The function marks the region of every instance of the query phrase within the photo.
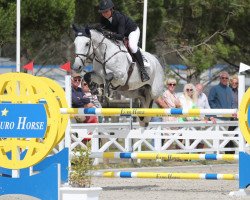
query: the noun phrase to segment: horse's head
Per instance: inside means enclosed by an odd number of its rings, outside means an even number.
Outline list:
[[[75,48],[75,55],[76,55],[74,64],[72,69],[79,72],[82,71],[83,67],[88,66],[86,65],[92,64],[94,57],[93,48],[91,40],[91,36],[90,31],[88,28],[82,28],[80,29],[73,25],[73,29],[75,32],[75,42],[74,40]]]

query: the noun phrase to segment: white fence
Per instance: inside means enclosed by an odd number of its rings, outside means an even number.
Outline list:
[[[86,147],[84,143],[84,139],[89,138],[92,146],[92,152],[96,152],[117,151],[121,152],[144,151],[178,153],[190,152],[217,153],[223,153],[227,151],[233,151],[238,152],[239,140],[239,135],[241,134],[238,128],[238,121],[218,121],[215,125],[211,122],[205,123],[201,121],[195,121],[191,122],[181,122],[183,123],[175,122],[151,122],[148,128],[142,129],[137,122],[132,124],[128,122],[122,123],[109,123],[87,124],[82,123],[80,124],[72,123],[70,130],[71,141],[70,148],[71,152],[77,147]],[[236,126],[235,131],[228,131],[228,126]],[[228,142],[233,143],[233,147],[227,147]],[[95,163],[98,163],[100,160],[96,158]],[[204,144],[204,148],[199,147],[203,144]]]

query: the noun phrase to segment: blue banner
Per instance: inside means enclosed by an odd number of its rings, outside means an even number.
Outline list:
[[[46,132],[47,126],[47,118],[46,111],[44,105],[45,104],[17,104],[7,103],[4,103],[0,104],[0,138],[43,138]]]

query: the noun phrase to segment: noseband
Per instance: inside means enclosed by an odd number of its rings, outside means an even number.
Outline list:
[[[86,54],[77,53],[75,54],[76,56],[74,57],[78,57],[81,61],[84,67],[85,66],[87,65],[85,64],[86,62],[87,61],[93,62],[95,56],[94,51],[90,54],[88,53],[90,53],[90,49],[93,44],[92,45],[92,41],[90,37],[90,44],[88,48],[88,50]],[[82,58],[82,56],[86,58],[84,61]],[[82,36],[77,36],[80,37]]]

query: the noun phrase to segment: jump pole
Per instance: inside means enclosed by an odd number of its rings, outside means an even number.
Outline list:
[[[105,171],[103,172],[93,172],[92,171],[91,176],[97,177],[116,178],[147,178],[166,179],[195,179],[214,180],[238,180],[240,175],[236,174],[220,174],[200,173],[172,173],[164,172],[160,173],[152,172],[137,172],[123,171],[113,172],[109,171]]]
[[[159,116],[170,116],[168,115],[175,116],[194,116],[209,116],[214,115],[220,117],[233,117],[239,111],[236,109],[174,109],[165,109],[143,108],[60,108],[60,110],[61,114],[65,114],[84,115],[105,116]]]
[[[237,161],[239,158],[239,156],[234,154],[173,154],[163,153],[159,153],[133,152],[94,152],[89,156],[92,158],[99,158],[118,159],[149,159],[156,160],[154,159],[171,160],[216,160],[233,161]]]

